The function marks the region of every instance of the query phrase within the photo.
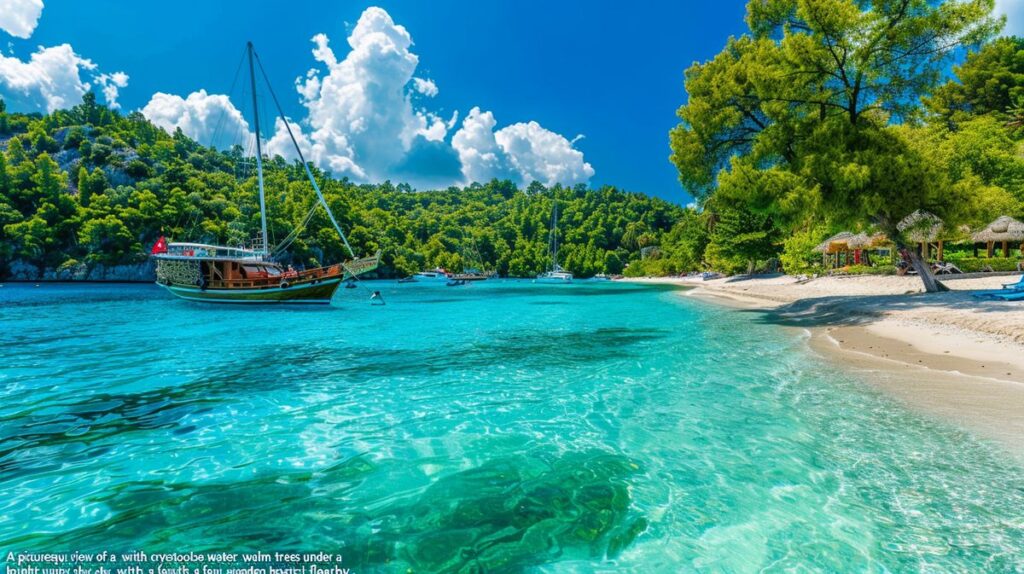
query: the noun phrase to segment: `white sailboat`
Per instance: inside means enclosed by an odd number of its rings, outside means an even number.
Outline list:
[[[416,281],[446,283],[452,275],[442,268],[435,268],[435,269],[418,272],[412,276]]]
[[[536,282],[540,283],[561,284],[571,283],[573,279],[573,274],[567,271],[560,266],[558,262],[558,245],[557,228],[558,218],[557,199],[554,205],[550,235],[550,241],[552,264],[548,271],[537,275]]]

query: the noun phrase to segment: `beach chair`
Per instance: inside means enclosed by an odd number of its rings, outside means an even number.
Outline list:
[[[1020,290],[1024,289],[1024,276],[1022,276],[1017,282],[1013,283],[1003,284],[1003,289],[1007,289]]]
[[[983,291],[973,294],[974,297],[982,299],[992,299],[994,298],[1006,300],[1017,300],[1024,299],[1024,275],[1017,282],[1004,284],[1002,289],[996,290]],[[1015,295],[1023,295],[1020,297],[1009,299],[1006,297]]]
[[[1017,290],[1004,293],[998,293],[994,294],[989,298],[996,299],[1007,301],[1020,301],[1024,300],[1024,290]]]
[[[960,274],[964,273],[954,264],[940,261],[934,264],[933,269],[936,275],[951,274]]]

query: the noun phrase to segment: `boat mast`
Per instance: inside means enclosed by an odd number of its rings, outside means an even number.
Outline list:
[[[557,270],[558,268],[557,256],[558,252],[557,233],[558,212],[557,207],[557,199],[555,199],[553,216],[552,235],[552,270]]]
[[[253,114],[255,130],[256,158],[258,183],[262,230],[262,250],[265,256],[269,251],[264,185],[262,162],[262,153],[260,137],[259,115],[257,104],[256,82],[254,70],[253,56],[254,50],[252,42],[247,42],[247,49],[251,83],[253,108]]]
[[[271,85],[261,61],[256,54],[257,62],[276,108],[297,153],[299,160],[303,166],[310,182],[321,204],[324,208],[329,218],[339,235],[344,245],[352,257],[357,257],[354,252],[321,191],[312,172],[292,131],[289,123]],[[250,68],[252,65],[252,46],[250,42]]]

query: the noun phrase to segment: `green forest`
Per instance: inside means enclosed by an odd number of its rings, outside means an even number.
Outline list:
[[[531,276],[547,267],[549,222],[555,201],[560,211],[560,263],[579,277],[597,274],[662,275],[707,270],[736,273],[780,267],[790,273],[819,272],[820,258],[811,248],[837,230],[885,233],[900,249],[909,243],[897,223],[921,209],[942,218],[947,242],[955,242],[1001,215],[1024,216],[1024,39],[997,36],[1004,22],[992,16],[994,0],[754,0],[747,6],[747,33],[731,38],[716,57],[686,69],[678,125],[669,133],[666,155],[679,171],[681,204],[688,200],[683,188],[697,199],[690,207],[611,187],[517,186],[504,180],[434,191],[415,191],[402,183],[359,184],[313,170],[358,255],[382,251],[382,276],[403,276],[435,265],[456,271],[472,267],[509,276]],[[0,100],[0,276],[17,260],[50,269],[86,264],[116,265],[146,261],[149,246],[162,234],[171,240],[238,245],[248,242],[260,228],[253,160],[238,147],[221,151],[157,128],[137,112],[124,115],[100,105],[89,92],[80,105],[46,115],[8,112]],[[344,259],[347,254],[322,209],[307,219],[316,198],[300,164],[277,157],[266,160],[270,238],[281,242],[296,227],[303,231],[283,256],[284,262],[310,266]]]
[[[1001,215],[1021,216],[1024,197],[1024,39],[998,36],[1006,19],[993,17],[994,0],[752,0],[747,7],[747,33],[731,39],[712,60],[695,64],[685,72],[686,102],[677,112],[681,122],[670,134],[673,161],[685,186],[704,206],[695,229],[712,229],[702,256],[707,265],[734,272],[753,262],[777,256],[789,273],[812,272],[821,260],[811,247],[838,230],[884,234],[913,264],[930,291],[939,290],[922,258],[913,250],[902,222],[920,209],[941,219],[946,242],[964,242],[970,233]]]
[[[261,229],[254,160],[243,156],[240,146],[226,152],[205,147],[179,133],[168,134],[137,113],[121,115],[98,104],[91,92],[75,108],[43,116],[7,113],[0,102],[0,140],[6,151],[0,157],[0,268],[17,259],[54,270],[82,263],[116,265],[145,261],[150,247],[161,234],[172,240],[234,245],[247,244]],[[437,266],[456,271],[472,267],[511,276],[532,276],[550,264],[549,229],[554,200],[559,203],[560,264],[580,276],[621,273],[628,263],[640,259],[644,247],[654,246],[683,216],[684,209],[668,202],[608,187],[595,190],[533,184],[522,190],[506,180],[436,191],[415,192],[403,184],[360,185],[313,170],[327,200],[358,255],[382,251],[382,276],[402,276]],[[285,262],[311,266],[343,260],[349,256],[323,210],[312,210],[317,199],[300,164],[277,157],[264,163],[270,242],[284,240],[294,228],[303,230],[283,256]]]

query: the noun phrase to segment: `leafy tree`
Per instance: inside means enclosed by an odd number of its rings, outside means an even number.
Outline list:
[[[67,134],[63,145],[64,149],[78,149],[86,139],[85,131],[79,126],[71,127]]]
[[[24,258],[36,264],[54,267],[70,260],[119,264],[145,260],[144,248],[162,234],[172,239],[234,244],[249,241],[260,228],[256,183],[251,163],[238,148],[223,152],[201,146],[181,133],[167,134],[136,113],[123,117],[86,98],[79,107],[46,115],[11,114],[15,135],[9,140],[0,188],[0,256]],[[459,188],[414,192],[406,184],[357,185],[347,180],[334,180],[315,167],[313,171],[357,254],[382,250],[382,275],[402,275],[437,265],[457,271],[470,267],[532,277],[547,265],[549,223],[553,200],[560,203],[561,260],[568,269],[580,276],[621,272],[626,265],[640,260],[641,247],[660,244],[685,210],[664,201],[610,187],[593,190],[534,184],[523,191],[508,181],[496,181]],[[279,157],[265,161],[268,225],[271,241],[276,244],[298,229],[293,241],[278,254],[283,262],[308,266],[343,260],[349,256],[312,192],[303,167]],[[81,133],[78,154],[61,153],[75,171],[66,174],[47,154],[25,145],[39,134],[56,134],[67,128],[64,144],[73,146]],[[684,270],[680,260],[662,257],[653,272]]]
[[[0,135],[9,133],[10,127],[8,116],[6,112],[6,104],[4,100],[0,97]]]
[[[44,256],[48,246],[52,244],[54,240],[49,230],[47,221],[39,216],[34,216],[27,220],[7,225],[3,228],[5,233],[10,239],[13,253],[31,260],[39,260]]]
[[[98,167],[93,169],[91,175],[84,166],[79,168],[78,179],[79,203],[84,207],[89,207],[91,199],[96,196],[104,193],[108,185],[106,177],[102,169]]]
[[[705,252],[705,258],[713,268],[730,273],[741,272],[754,273],[757,262],[777,257],[779,251],[778,244],[781,240],[781,232],[775,225],[770,215],[749,210],[740,205],[731,204],[718,200],[713,202],[716,216]]]
[[[0,197],[7,197],[10,189],[10,178],[7,167],[6,156],[0,152]]]
[[[133,235],[124,224],[115,215],[107,215],[98,219],[91,219],[84,222],[79,233],[79,240],[87,249],[92,259],[99,262],[110,263],[122,262],[135,248]]]
[[[874,223],[902,249],[908,243],[898,225],[905,216],[923,208],[942,216],[953,216],[959,203],[945,189],[941,171],[933,168],[919,149],[910,128],[893,125],[896,120],[910,121],[919,116],[919,98],[934,87],[955,51],[988,40],[1002,24],[990,16],[994,0],[887,0],[750,0],[747,21],[751,33],[730,41],[713,60],[689,68],[686,79],[689,102],[677,111],[682,123],[671,132],[672,157],[684,185],[704,197],[716,192],[789,224],[813,209],[837,224]],[[929,292],[944,288],[913,251],[905,251]]]
[[[809,273],[818,269],[821,263],[819,254],[814,252],[813,248],[830,236],[828,226],[820,223],[815,225],[810,225],[803,229],[797,229],[783,240],[783,251],[780,255],[780,261],[785,272],[789,274],[796,274]]]
[[[711,239],[712,215],[709,211],[699,212],[692,208],[684,210],[681,217],[668,233],[663,237],[661,245],[663,256],[674,262],[674,266],[681,271],[697,270],[704,267],[704,256]]]
[[[968,54],[965,63],[955,67],[956,80],[950,80],[935,90],[934,94],[924,100],[928,109],[950,127],[965,119],[990,114],[1000,119],[1009,120],[1009,112],[1024,102],[1024,39],[1016,37],[1004,37],[991,42],[979,51]]]

